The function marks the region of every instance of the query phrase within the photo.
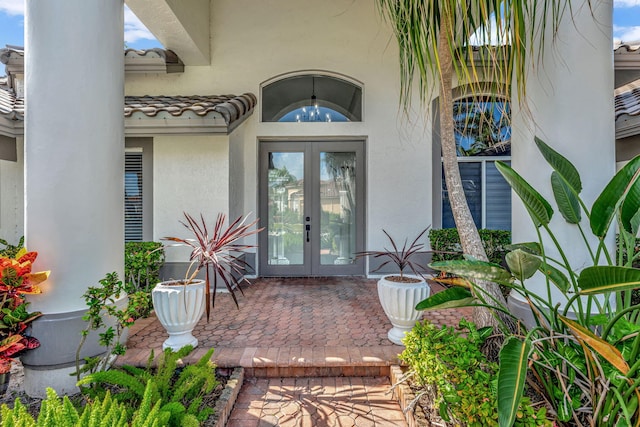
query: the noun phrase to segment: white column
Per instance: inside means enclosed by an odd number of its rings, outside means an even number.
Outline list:
[[[25,127],[25,227],[27,248],[39,252],[36,268],[51,270],[50,279],[43,285],[43,294],[29,298],[32,310],[40,310],[46,315],[34,324],[33,335],[41,341],[41,347],[25,355],[25,387],[30,395],[44,393],[43,385],[52,386],[64,392],[75,379],[59,369],[70,363],[80,338],[79,330],[83,325],[79,318],[86,307],[82,295],[89,286],[95,286],[106,273],[116,271],[122,278],[123,262],[123,200],[124,126],[123,111],[124,79],[123,0],[28,0],[26,4],[25,25],[26,122]]]
[[[551,169],[541,155],[534,142],[534,134],[570,160],[577,168],[581,176],[583,187],[582,198],[589,207],[615,172],[615,139],[613,93],[614,86],[612,28],[612,4],[610,0],[592,2],[593,16],[585,0],[573,2],[574,17],[572,21],[568,10],[554,41],[548,24],[545,51],[541,62],[536,56],[530,60],[526,89],[526,104],[530,110],[530,114],[513,102],[513,133],[512,166],[555,207],[551,225],[575,269],[584,268],[592,263],[576,227],[567,224],[556,208],[550,184]],[[528,214],[518,198],[514,195],[512,228],[514,242],[538,241],[537,236]],[[535,276],[528,285],[536,285],[538,294],[546,295],[546,286],[542,277]],[[589,235],[590,227],[583,214],[583,226]],[[558,251],[552,250],[549,255],[556,257]],[[561,301],[560,293],[556,292],[557,301]],[[548,239],[545,248],[552,248]]]

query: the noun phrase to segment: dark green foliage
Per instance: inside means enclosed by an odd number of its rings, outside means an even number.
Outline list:
[[[47,398],[42,401],[37,421],[29,414],[24,405],[17,399],[12,410],[5,405],[1,405],[0,412],[1,417],[0,426],[5,427],[56,427],[60,426],[71,427],[91,427],[95,426],[106,427],[159,427],[166,426],[168,422],[162,420],[163,416],[160,411],[160,402],[154,403],[151,398],[152,387],[150,381],[145,388],[137,411],[133,413],[132,408],[114,399],[109,392],[105,393],[104,397],[91,401],[79,411],[75,408],[67,396],[60,399],[53,389],[47,389]]]
[[[210,360],[214,350],[210,350],[195,364],[182,368],[178,366],[178,361],[188,355],[194,349],[190,346],[186,346],[176,352],[166,349],[159,359],[156,370],[138,368],[126,365],[119,369],[113,369],[88,375],[78,382],[78,387],[93,383],[94,387],[84,390],[98,396],[103,396],[104,385],[118,386],[124,390],[113,397],[133,408],[138,406],[143,398],[144,384],[150,384],[150,398],[153,403],[162,402],[160,412],[167,417],[168,426],[180,427],[193,425],[198,426],[200,422],[205,421],[213,412],[212,408],[206,408],[202,407],[203,396],[211,392],[218,384],[215,374],[215,365]]]
[[[0,249],[0,257],[10,258],[14,259],[19,251],[24,247],[24,236],[22,236],[19,241],[17,245],[13,245],[9,244],[6,240],[0,238],[0,244],[6,246],[2,249]]]
[[[431,248],[434,252],[432,261],[439,261],[463,259],[463,256],[457,228],[449,228],[445,229],[430,229],[429,236]],[[507,251],[507,247],[511,242],[511,231],[497,230],[482,229],[478,230],[489,261],[500,265]]]
[[[461,319],[458,330],[450,327],[439,328],[428,322],[418,323],[411,332],[407,334],[404,340],[406,347],[400,357],[408,366],[413,375],[414,382],[420,387],[433,391],[435,395],[434,403],[440,408],[440,414],[444,420],[450,421],[455,425],[464,425],[471,427],[498,426],[498,420],[496,387],[498,364],[488,361],[480,349],[491,332],[490,328],[477,329],[475,324]],[[515,425],[523,427],[551,426],[551,422],[547,420],[544,407],[538,410],[534,409],[529,400],[525,398],[520,405]]]
[[[125,288],[130,300],[130,305],[135,306],[139,315],[135,317],[147,317],[152,310],[151,291],[155,285],[160,281],[159,276],[159,271],[164,263],[164,252],[163,245],[158,242],[127,242],[125,245]]]

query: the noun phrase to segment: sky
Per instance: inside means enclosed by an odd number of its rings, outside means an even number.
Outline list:
[[[24,46],[24,0],[0,0],[0,49],[6,45]],[[614,0],[614,42],[640,42],[640,0]],[[125,5],[125,29],[124,33],[126,46],[130,48],[144,49],[162,46],[151,33]]]
[[[24,0],[0,0],[0,49],[6,45],[24,46]],[[129,48],[144,49],[158,47],[163,47],[152,34],[129,9],[125,5],[125,28],[124,33],[126,46]]]

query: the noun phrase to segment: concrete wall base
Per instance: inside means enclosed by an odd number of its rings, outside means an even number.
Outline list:
[[[527,328],[531,328],[536,326],[535,318],[528,303],[520,299],[510,295],[507,300],[507,306],[509,310],[516,318],[521,319]]]
[[[76,370],[75,366],[66,367],[57,369],[50,367],[43,369],[36,369],[25,366],[24,371],[25,380],[24,383],[24,390],[28,396],[36,398],[46,398],[46,388],[49,387],[54,389],[58,395],[71,395],[79,392],[79,388],[76,385],[77,380],[75,375],[70,375]]]

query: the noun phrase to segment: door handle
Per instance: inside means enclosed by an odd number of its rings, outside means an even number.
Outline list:
[[[305,226],[306,232],[306,242],[310,242],[310,232],[311,226],[310,224],[306,224]]]

